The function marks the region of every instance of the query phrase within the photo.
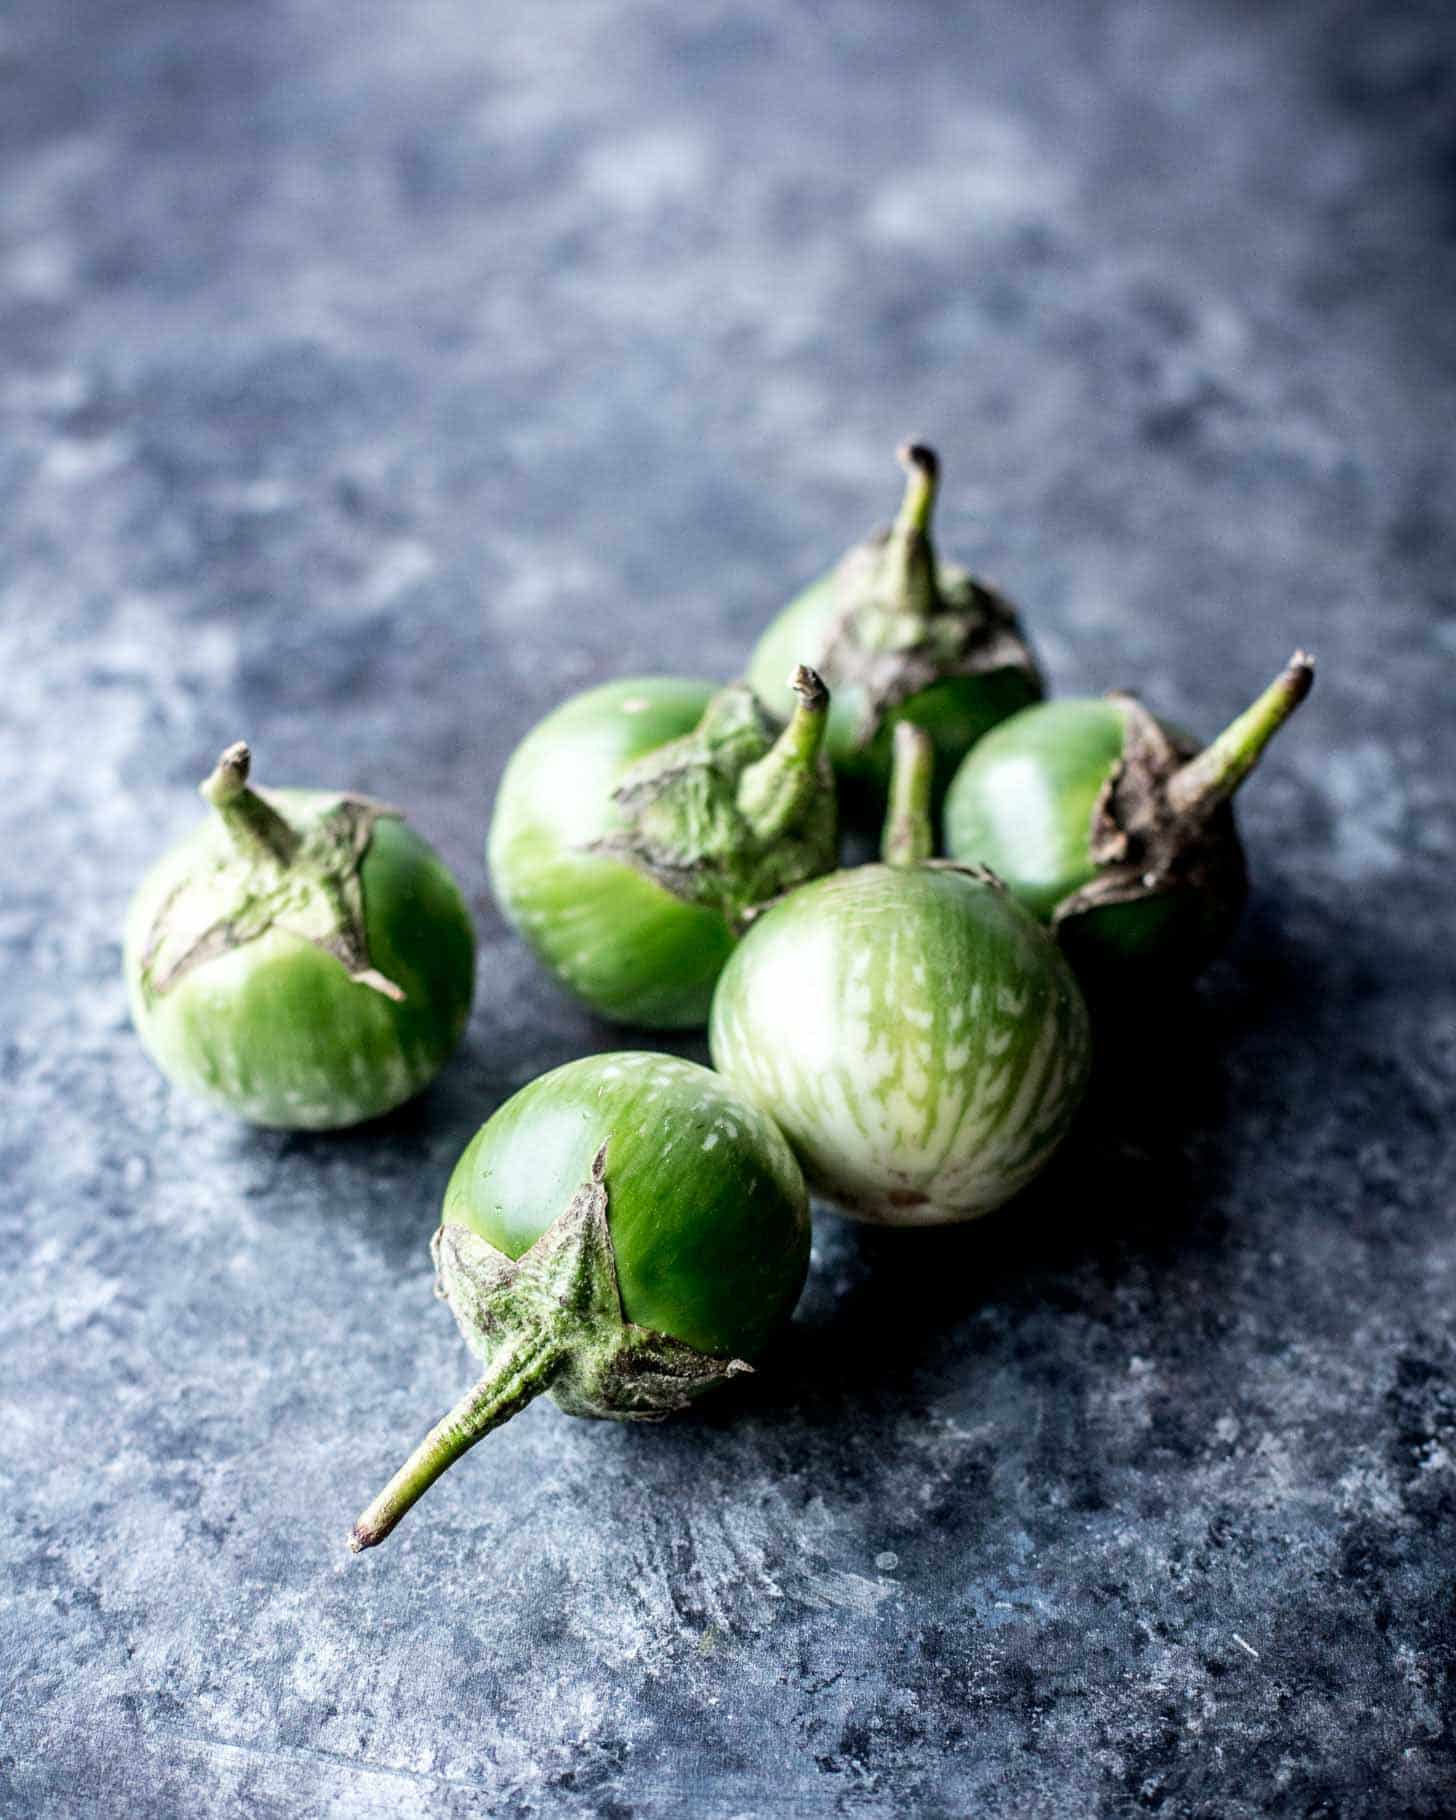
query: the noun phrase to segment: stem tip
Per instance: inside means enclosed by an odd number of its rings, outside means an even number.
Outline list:
[[[828,707],[829,690],[818,672],[806,665],[800,664],[788,680],[788,686],[806,710],[815,711]]]
[[[940,464],[936,453],[924,444],[906,442],[897,451],[897,455],[908,476],[895,527],[905,545],[923,547],[923,541],[928,532],[938,486]]]
[[[902,466],[910,473],[917,473],[932,485],[938,480],[940,463],[936,452],[925,444],[907,441],[897,448],[897,458]]]
[[[251,752],[246,742],[238,741],[229,746],[221,755],[213,771],[200,787],[202,795],[210,802],[219,807],[234,800],[247,786],[251,765]]]
[[[1310,691],[1314,680],[1316,663],[1313,655],[1301,649],[1295,651],[1289,660],[1284,673],[1285,688],[1292,698],[1291,706],[1298,705]]]

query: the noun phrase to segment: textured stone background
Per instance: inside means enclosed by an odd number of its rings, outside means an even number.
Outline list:
[[[515,9],[462,0],[9,0],[0,16],[0,627],[5,1089],[0,1337],[0,1814],[18,1816],[1059,1816],[1433,1816],[1453,1811],[1453,1380],[1453,436],[1456,419],[1456,33],[1446,1],[1385,7],[1318,0],[1137,4],[565,0]],[[666,1431],[600,1428],[536,1407],[451,1474],[385,1549],[348,1559],[347,1522],[470,1369],[430,1285],[426,1243],[450,1161],[485,1113],[544,1066],[623,1040],[562,1002],[508,937],[486,896],[480,847],[508,748],[561,695],[603,675],[668,667],[729,675],[778,601],[893,505],[892,444],[910,430],[944,449],[946,540],[1021,599],[1060,690],[1133,682],[1178,719],[1212,731],[1302,641],[1323,660],[1316,695],[1245,800],[1257,896],[1235,952],[1179,1007],[1153,1060],[1108,1048],[1096,1114],[1046,1188],[981,1229],[880,1237],[822,1220],[813,1285],[790,1339],[745,1393]],[[248,1132],[173,1095],[135,1047],[117,975],[122,906],[144,863],[199,812],[191,787],[234,736],[253,740],[264,780],[358,785],[406,805],[476,895],[484,966],[468,1048],[425,1101],[373,1129],[327,1140]]]

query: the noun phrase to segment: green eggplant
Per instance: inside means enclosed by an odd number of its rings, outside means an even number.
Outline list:
[[[1310,691],[1313,659],[1299,651],[1259,698],[1205,749],[1153,715],[1129,694],[1051,702],[1027,709],[987,735],[965,759],[953,781],[945,802],[945,845],[951,858],[986,865],[1040,920],[1051,925],[1072,962],[1087,980],[1127,979],[1129,968],[1170,979],[1194,976],[1227,942],[1247,894],[1246,866],[1230,800],[1259,759],[1268,741]]]
[[[608,683],[571,699],[545,718],[515,749],[500,786],[489,836],[488,859],[494,892],[507,918],[554,977],[600,1016],[612,1021],[662,1029],[704,1025],[715,981],[754,908],[837,862],[837,822],[833,774],[821,750],[829,702],[818,675],[799,666],[791,677],[792,710],[785,725],[774,721],[747,687],[655,676]]]
[[[428,1435],[355,1525],[349,1543],[356,1552],[379,1543],[435,1480],[463,1453],[544,1391],[570,1414],[624,1420],[659,1420],[743,1371],[790,1316],[804,1285],[811,1245],[807,1193],[799,1167],[773,1120],[712,1071],[670,1056],[629,1052],[579,1059],[536,1079],[500,1107],[470,1142],[451,1176],[433,1246],[438,1288],[485,1371],[480,1381]]]
[[[433,1078],[459,1042],[473,998],[475,946],[472,918],[456,883],[436,854],[393,810],[358,796],[290,789],[261,792],[249,786],[250,750],[241,742],[228,749],[200,790],[214,812],[161,859],[137,890],[128,915],[123,965],[135,1027],[145,1047],[169,1079],[258,1125],[333,1130],[379,1116],[416,1094]]]
[[[713,1002],[709,1044],[716,1069],[773,1114],[797,1154],[812,1187],[857,1218],[890,1225],[931,1225],[972,1219],[1002,1204],[1042,1170],[1067,1131],[1085,1091],[1089,1066],[1088,1018],[1081,992],[1063,957],[1036,919],[983,870],[931,860],[932,749],[925,731],[904,721],[896,729],[896,759],[883,862],[833,874],[800,887],[759,916],[724,970]]]
[[[823,676],[833,695],[825,743],[841,785],[842,805],[861,822],[883,817],[895,724],[906,719],[926,729],[935,747],[937,800],[963,755],[991,728],[1042,696],[1041,676],[1011,603],[958,566],[937,559],[929,529],[939,478],[939,458],[923,445],[906,445],[897,453],[909,476],[903,501],[894,525],[849,550],[835,568],[805,589],[765,631],[750,660],[746,679],[774,711],[783,708],[783,679],[795,662],[807,661]]]

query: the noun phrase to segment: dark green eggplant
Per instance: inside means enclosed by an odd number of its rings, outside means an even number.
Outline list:
[[[1233,930],[1247,892],[1246,865],[1230,802],[1273,736],[1308,693],[1315,673],[1312,658],[1299,651],[1253,705],[1204,749],[1127,695],[1057,701],[1031,707],[988,734],[963,762],[945,799],[945,845],[950,858],[988,866],[1025,905],[1054,929],[1070,959],[1087,978],[1126,978],[1128,967],[1171,978],[1191,978],[1223,947]]]
[[[676,1057],[621,1052],[574,1061],[533,1081],[498,1109],[466,1148],[451,1178],[433,1245],[438,1289],[485,1370],[476,1387],[434,1428],[355,1524],[349,1543],[356,1552],[380,1542],[435,1480],[467,1450],[544,1391],[570,1414],[626,1420],[659,1420],[744,1370],[791,1314],[804,1284],[811,1244],[807,1192],[794,1156],[773,1121],[717,1074]]]
[[[752,909],[794,885],[828,870],[838,861],[834,776],[821,748],[830,700],[818,676],[800,666],[791,676],[787,723],[772,719],[749,688],[659,676],[608,683],[569,700],[542,721],[517,747],[501,783],[490,831],[488,858],[494,892],[505,914],[553,976],[599,1015],[616,1022],[666,1029],[705,1024],[713,986]]]

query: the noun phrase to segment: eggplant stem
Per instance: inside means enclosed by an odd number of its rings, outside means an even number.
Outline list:
[[[894,528],[895,532],[903,534],[912,533],[923,535],[928,532],[938,489],[939,461],[934,451],[922,444],[906,443],[897,450],[897,457],[908,475],[905,490]]]
[[[925,622],[940,610],[941,600],[929,529],[938,489],[939,461],[933,451],[921,444],[904,444],[896,453],[908,476],[899,511],[880,549],[880,606],[907,621]]]
[[[819,764],[828,716],[829,692],[818,672],[800,664],[787,684],[797,697],[793,713],[768,753],[743,771],[737,789],[737,807],[756,835],[764,841],[776,841],[797,821],[820,787]]]
[[[480,1381],[429,1431],[406,1461],[355,1522],[347,1543],[355,1554],[382,1542],[433,1483],[468,1450],[543,1392],[565,1360],[565,1352],[540,1331],[524,1333],[514,1344],[504,1347]]]
[[[1310,692],[1314,676],[1314,659],[1304,651],[1296,651],[1282,671],[1251,705],[1211,743],[1174,773],[1165,786],[1168,805],[1179,815],[1207,814],[1230,798],[1259,761],[1268,742]]]
[[[235,844],[245,853],[261,854],[283,866],[290,864],[301,844],[301,837],[283,816],[249,787],[251,754],[246,742],[236,742],[224,751],[210,776],[199,786],[201,796],[218,812]]]
[[[931,858],[934,846],[931,812],[935,757],[934,746],[924,728],[903,719],[896,723],[888,811],[882,839],[882,862],[892,866],[912,866]]]

